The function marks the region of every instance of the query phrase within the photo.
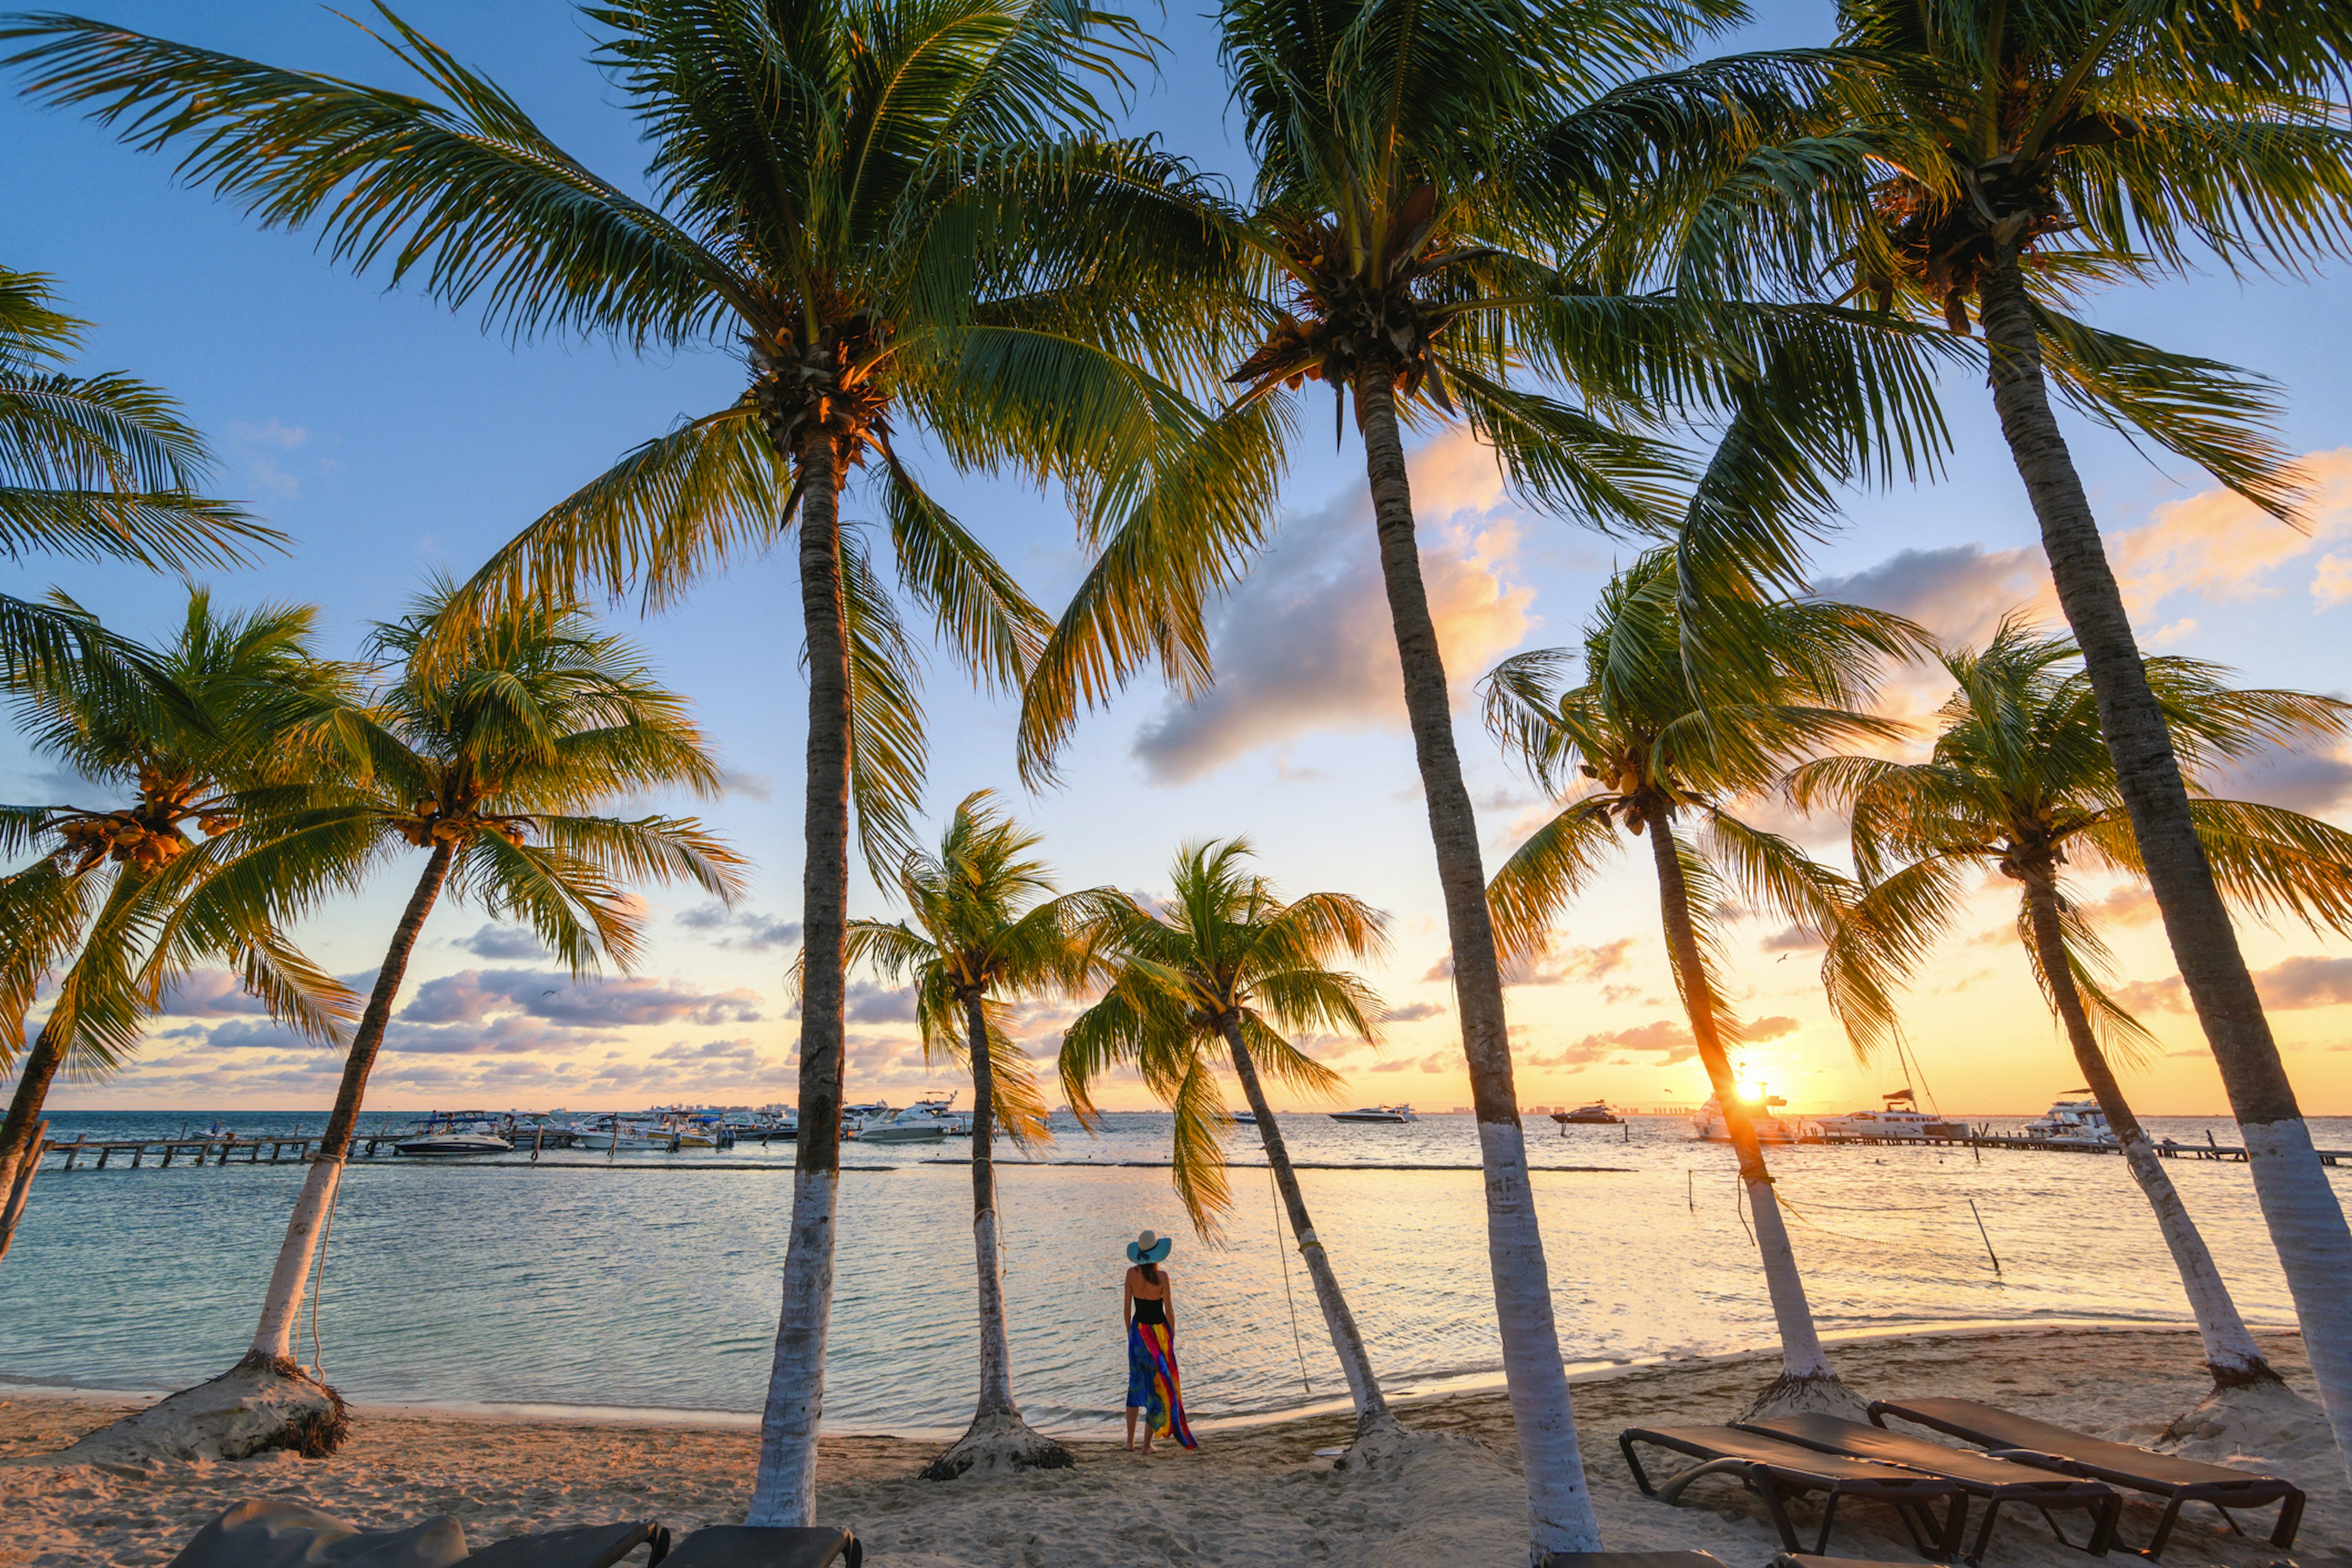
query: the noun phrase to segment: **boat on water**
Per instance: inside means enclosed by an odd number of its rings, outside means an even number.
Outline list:
[[[1257,1117],[1253,1110],[1244,1110],[1229,1113],[1232,1121],[1234,1124],[1254,1126],[1257,1125]]]
[[[886,1113],[878,1120],[870,1119],[861,1121],[856,1135],[861,1143],[895,1144],[944,1141],[948,1131],[940,1119],[917,1106],[894,1113]]]
[[[430,1118],[394,1145],[398,1154],[416,1156],[458,1156],[505,1153],[512,1152],[512,1142],[491,1131],[488,1121]]]
[[[1622,1120],[1605,1101],[1595,1101],[1570,1110],[1551,1111],[1551,1119],[1560,1124],[1592,1125],[1616,1125],[1622,1123]]]
[[[667,1136],[657,1137],[653,1128],[617,1117],[608,1116],[587,1120],[572,1128],[572,1148],[579,1150],[590,1150],[608,1152],[666,1150],[671,1146]]]
[[[1967,1126],[1937,1115],[1917,1111],[1913,1091],[1907,1089],[1882,1095],[1882,1107],[1820,1120],[1821,1130],[1828,1135],[1888,1139],[1923,1139],[1958,1138],[1968,1136]]]
[[[1798,1142],[1797,1131],[1770,1109],[1787,1104],[1784,1098],[1769,1095],[1759,1089],[1748,1099],[1749,1117],[1759,1143],[1790,1144]],[[1712,1095],[1692,1116],[1696,1138],[1711,1142],[1728,1142],[1730,1134],[1717,1096]]]
[[[1370,1123],[1409,1123],[1418,1121],[1410,1105],[1366,1107],[1349,1111],[1330,1113],[1333,1120],[1344,1122]]]
[[[2095,1099],[2089,1098],[2087,1089],[2070,1090],[2070,1094],[2082,1097],[2056,1100],[2042,1119],[2028,1124],[2023,1132],[2029,1137],[2065,1146],[2113,1148],[2119,1140]]]

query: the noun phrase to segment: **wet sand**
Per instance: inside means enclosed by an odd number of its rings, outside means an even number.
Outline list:
[[[823,1519],[857,1530],[874,1563],[908,1568],[1055,1568],[1064,1564],[1508,1564],[1524,1560],[1528,1527],[1508,1411],[1500,1394],[1467,1394],[1400,1405],[1417,1440],[1370,1472],[1338,1471],[1313,1451],[1345,1444],[1352,1423],[1329,1415],[1204,1433],[1199,1449],[1144,1458],[1107,1442],[1076,1442],[1076,1469],[1014,1478],[923,1483],[915,1475],[942,1444],[886,1436],[835,1436],[822,1445],[819,1483]],[[233,1463],[66,1468],[27,1463],[132,1406],[123,1399],[16,1394],[0,1404],[1,1564],[164,1563],[207,1519],[245,1498],[290,1498],[369,1528],[454,1515],[476,1546],[523,1531],[618,1518],[657,1518],[677,1532],[741,1519],[756,1458],[757,1434],[744,1426],[623,1418],[572,1419],[359,1407],[349,1444],[326,1461],[277,1455]],[[2184,1331],[2069,1328],[1910,1334],[1834,1346],[1842,1374],[1864,1397],[1941,1394],[1979,1398],[2099,1435],[2149,1443],[2206,1392],[2195,1336]],[[1727,1421],[1771,1375],[1773,1357],[1748,1356],[1611,1371],[1580,1381],[1576,1391],[1584,1456],[1606,1544],[1613,1549],[1705,1548],[1735,1568],[1759,1568],[1780,1547],[1758,1502],[1732,1481],[1703,1482],[1675,1510],[1641,1498],[1614,1441],[1622,1426]],[[2305,1564],[2346,1555],[2352,1543],[2352,1489],[2332,1443],[2307,1421],[2242,1418],[2233,1429],[2189,1440],[2186,1454],[2286,1473],[2312,1494],[2294,1557]],[[2270,1509],[2233,1538],[2210,1510],[2193,1510],[2166,1555],[2174,1565],[2262,1568],[2283,1555],[2266,1542]],[[2032,1514],[2005,1515],[1987,1562],[1994,1568],[2075,1568],[2083,1561]],[[1841,1513],[1832,1555],[1916,1560],[1887,1510],[1857,1504]],[[2300,1394],[2313,1394],[2297,1339],[2265,1334],[2265,1346]],[[2158,1510],[2135,1500],[2125,1510],[2125,1540],[2145,1543]],[[2057,1516],[2078,1540],[2082,1515]]]

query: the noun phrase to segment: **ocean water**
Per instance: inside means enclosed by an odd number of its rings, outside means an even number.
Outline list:
[[[764,1394],[789,1211],[791,1147],[420,1164],[388,1157],[353,1162],[334,1221],[314,1325],[305,1318],[302,1354],[358,1401],[755,1413]],[[1161,1170],[1117,1163],[1167,1158],[1168,1117],[1116,1114],[1100,1138],[1061,1118],[1046,1160],[1002,1159],[999,1187],[1016,1393],[1034,1421],[1066,1431],[1118,1421],[1126,1374],[1119,1319],[1124,1244],[1145,1226],[1177,1237],[1171,1262],[1189,1406],[1196,1419],[1269,1414],[1345,1397],[1303,1269],[1276,1238],[1275,1205],[1254,1129],[1234,1129],[1234,1209],[1215,1239],[1193,1234]],[[1818,1321],[1832,1335],[1933,1324],[2097,1320],[2187,1321],[2186,1305],[2148,1212],[2119,1158],[2046,1152],[1801,1147],[1770,1150]],[[301,1168],[58,1170],[53,1159],[0,1276],[0,1380],[142,1389],[176,1388],[226,1368],[244,1350]],[[1529,1127],[1532,1163],[1534,1176],[1565,1354],[1577,1366],[1768,1347],[1773,1333],[1728,1149],[1693,1142],[1682,1119],[1637,1118],[1622,1129]],[[1497,1374],[1474,1123],[1467,1116],[1431,1115],[1410,1126],[1349,1125],[1310,1113],[1282,1118],[1295,1160],[1360,1167],[1302,1172],[1305,1194],[1385,1381],[1395,1393]],[[977,1388],[968,1145],[847,1147],[826,1401],[828,1425],[847,1431],[929,1432],[961,1427]],[[2169,1166],[2250,1321],[2291,1326],[2294,1315],[2242,1166],[2181,1160]],[[316,1130],[318,1116],[61,1112],[51,1136]],[[2187,1143],[2237,1141],[2225,1120],[2152,1119],[2151,1131]],[[2352,1148],[2352,1121],[2315,1121],[2323,1147]]]

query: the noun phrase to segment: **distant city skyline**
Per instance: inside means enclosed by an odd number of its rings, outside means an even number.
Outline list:
[[[220,602],[316,601],[339,656],[439,572],[469,574],[493,547],[632,445],[733,396],[740,375],[730,345],[642,360],[602,343],[510,343],[418,298],[338,270],[303,237],[265,231],[81,119],[37,110],[10,93],[0,103],[0,199],[13,217],[0,262],[53,274],[70,310],[95,322],[85,366],[128,371],[173,391],[223,454],[219,483],[293,538],[286,558],[209,578]],[[949,660],[932,660],[927,834],[968,791],[989,786],[1045,839],[1063,883],[1160,893],[1180,840],[1244,834],[1283,891],[1348,890],[1390,912],[1393,952],[1370,976],[1394,1009],[1389,1046],[1307,1042],[1349,1081],[1350,1103],[1467,1104],[1437,890],[1353,438],[1301,441],[1274,551],[1214,616],[1218,686],[1188,707],[1147,679],[1081,725],[1059,790],[1032,797],[1013,775],[1011,707],[967,693]],[[793,1100],[795,1022],[783,975],[798,934],[801,685],[789,556],[745,564],[662,617],[610,616],[697,705],[730,769],[728,798],[698,810],[753,860],[753,895],[736,911],[660,891],[638,973],[575,988],[529,933],[445,904],[420,946],[369,1096],[370,1110]],[[2113,432],[2063,416],[2149,646],[2230,664],[2246,681],[2342,694],[2352,560],[2352,310],[2332,280],[2238,283],[2218,271],[2190,282],[2097,299],[2101,325],[2273,375],[2285,389],[2284,441],[2311,457],[2308,531],[2271,522],[2177,461],[2156,465]],[[1412,463],[1428,573],[1490,870],[1548,807],[1479,730],[1470,684],[1509,652],[1572,643],[1606,574],[1636,547],[1531,513],[1505,494],[1491,458],[1458,431],[1424,441]],[[2033,523],[1979,380],[1955,372],[1945,387],[1955,447],[1939,483],[1855,493],[1817,565],[1822,590],[1912,616],[1945,640],[1977,641],[2016,609],[2058,627]],[[1574,909],[1549,956],[1516,974],[1508,996],[1522,1105],[1696,1103],[1706,1096],[1659,941],[1654,884],[1629,863]],[[1908,1039],[1933,1102],[1957,1115],[2032,1114],[2080,1081],[2015,942],[2012,890],[1993,886],[1912,992]],[[113,1081],[59,1086],[58,1108],[312,1109],[331,1098],[338,1058],[277,1031],[224,973],[194,975]],[[635,184],[644,150],[584,56],[585,25],[554,0],[484,7],[417,0],[403,16],[515,92],[552,137],[604,174]],[[1735,920],[1733,997],[1751,1026],[1742,1069],[1805,1112],[1862,1108],[1904,1079],[1893,1063],[1858,1067],[1831,1017],[1801,934]],[[2249,926],[2246,949],[2307,1112],[2352,1115],[2352,943]],[[2107,920],[2124,995],[2161,1044],[2125,1087],[2146,1114],[2215,1114],[2226,1105],[2144,889],[2085,880]],[[391,58],[331,12],[283,0],[187,7],[151,1],[95,8],[129,25],[284,63],[401,86]],[[915,453],[917,467],[1053,611],[1084,566],[1063,504],[1014,483],[954,479],[937,453]],[[1153,20],[1171,51],[1128,120],[1241,186],[1246,153],[1228,132],[1210,23],[1188,12]],[[908,995],[853,974],[848,1096],[904,1101],[957,1078],[922,1064]],[[0,565],[8,593],[62,587],[126,634],[158,636],[184,593],[173,578],[31,557]],[[299,933],[315,957],[357,984],[373,973],[405,886],[397,868]],[[2352,756],[2285,756],[2228,782],[2231,789],[2352,825]],[[0,800],[86,795],[12,737],[0,751]],[[1826,41],[1827,5],[1778,6],[1727,47]],[[1888,710],[1926,723],[1948,687],[1917,668],[1890,681]],[[1073,1008],[1040,1003],[1018,1010],[1019,1037],[1048,1055]],[[858,871],[856,912],[899,913]],[[1780,824],[1832,852],[1835,824]],[[1105,1103],[1143,1110],[1149,1096],[1128,1080]],[[844,516],[875,515],[854,485]]]

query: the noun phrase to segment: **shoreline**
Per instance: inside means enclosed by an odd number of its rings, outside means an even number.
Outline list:
[[[572,1405],[558,1403],[394,1399],[349,1402],[352,1415],[506,1424],[561,1423],[585,1426],[757,1429],[759,1411],[662,1406]],[[2069,1315],[2049,1318],[1931,1321],[1821,1332],[1825,1346],[1868,1347],[1929,1338],[1979,1339],[2048,1331],[2090,1334],[2196,1334],[2192,1321]],[[175,1388],[31,1382],[0,1375],[0,1404],[16,1398],[116,1408],[134,1407],[167,1397]],[[1776,1353],[1769,1347],[1753,1347],[1703,1354],[1567,1363],[1568,1381],[1580,1386],[1653,1371],[1722,1367]],[[1498,1368],[1400,1380],[1388,1397],[1396,1408],[1499,1393],[1505,1386],[1504,1373]],[[1350,1407],[1343,1395],[1256,1412],[1197,1417],[1192,1426],[1203,1432],[1245,1431],[1326,1416]],[[950,1442],[963,1430],[959,1426],[825,1426],[824,1438]],[[1092,1424],[1050,1424],[1045,1430],[1073,1433],[1082,1442],[1119,1427],[1116,1417]],[[2294,1335],[2294,1324],[2250,1323],[2258,1335]]]
[[[1524,1560],[1528,1511],[1508,1401],[1501,1392],[1427,1394],[1401,1385],[1396,1402],[1408,1431],[1342,1471],[1329,1458],[1353,1436],[1347,1410],[1202,1430],[1198,1449],[1144,1458],[1108,1440],[1066,1437],[1076,1468],[929,1483],[918,1475],[943,1444],[893,1436],[827,1435],[819,1447],[817,1519],[855,1529],[877,1568],[1097,1568],[1106,1561],[1174,1568],[1278,1568],[1317,1563],[1391,1568]],[[751,1425],[356,1407],[350,1442],[331,1458],[304,1460],[284,1451],[236,1462],[58,1466],[39,1460],[131,1404],[85,1395],[0,1399],[0,1483],[11,1527],[0,1542],[4,1568],[165,1564],[201,1525],[235,1502],[260,1495],[298,1500],[363,1528],[402,1527],[437,1514],[456,1519],[472,1549],[517,1533],[619,1519],[657,1519],[677,1533],[742,1519],[760,1445]],[[2191,1330],[2167,1324],[1943,1326],[1848,1338],[1834,1352],[1842,1373],[1864,1397],[1941,1394],[1982,1399],[2091,1434],[2145,1444],[2191,1408],[2210,1386]],[[1763,1563],[1782,1548],[1760,1505],[1730,1479],[1702,1483],[1684,1507],[1643,1499],[1616,1449],[1621,1428],[1730,1420],[1778,1369],[1773,1352],[1591,1369],[1580,1376],[1576,1404],[1583,1462],[1605,1546],[1619,1551],[1707,1550],[1734,1568]],[[2294,1559],[2324,1563],[2352,1546],[2352,1486],[2316,1407],[2284,1393],[2265,1405],[2204,1413],[2183,1455],[2284,1474],[2311,1494]],[[2233,1537],[2208,1510],[2185,1515],[2170,1560],[2211,1568],[2269,1568],[2283,1553],[2267,1542],[2267,1509]],[[1986,1568],[2080,1568],[2081,1556],[2027,1510],[2004,1516]],[[1839,1510],[1832,1555],[1904,1561],[1914,1556],[1892,1510],[1864,1504]],[[2311,1388],[2298,1338],[2264,1331],[2260,1342],[2299,1393]],[[2158,1510],[2135,1498],[2123,1510],[2126,1544],[2147,1541]]]

